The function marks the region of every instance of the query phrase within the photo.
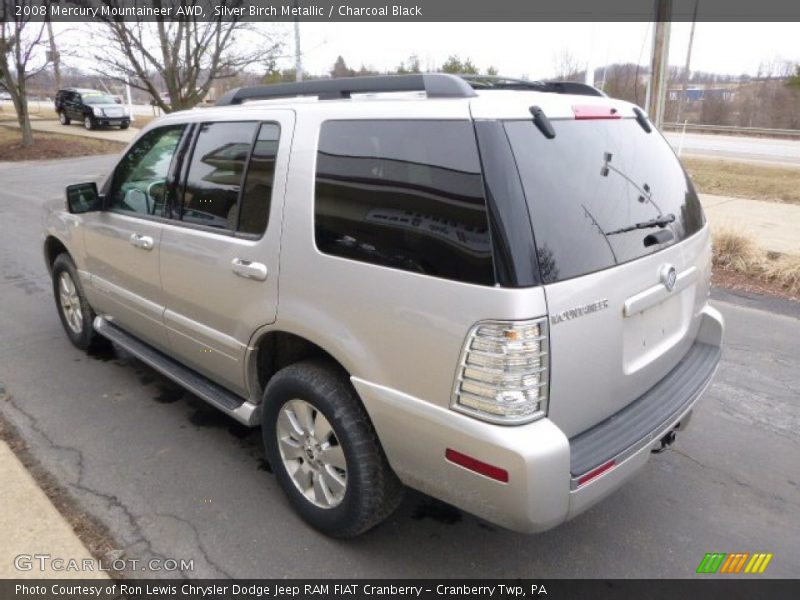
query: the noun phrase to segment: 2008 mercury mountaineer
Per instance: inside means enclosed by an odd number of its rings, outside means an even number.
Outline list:
[[[671,442],[711,379],[719,360],[723,328],[721,315],[709,305],[710,235],[695,190],[672,150],[640,109],[583,85],[427,74],[330,80],[245,88],[229,92],[212,108],[170,114],[143,129],[99,188],[92,182],[67,187],[67,205],[47,211],[43,251],[52,276],[57,307],[67,335],[79,349],[110,340],[242,423],[262,426],[266,454],[291,504],[308,523],[331,536],[352,537],[381,522],[398,504],[405,484],[505,527],[526,532],[541,531],[568,520],[614,490],[644,465],[651,451]]]

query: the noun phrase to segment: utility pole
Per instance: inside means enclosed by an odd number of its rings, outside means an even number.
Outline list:
[[[301,49],[300,39],[299,16],[296,16],[294,23],[295,51],[295,67],[296,75],[295,79],[299,82],[303,81],[303,79]],[[298,7],[298,0],[295,0],[294,5],[296,10]],[[295,14],[299,14],[297,10]]]
[[[668,65],[670,22],[672,7],[672,0],[656,0],[653,43],[650,66],[650,81],[648,87],[646,106],[650,118],[657,128],[661,128],[663,121],[663,115],[665,92],[666,76]]]
[[[676,117],[676,122],[681,123],[688,85],[691,59],[692,49],[699,4],[699,0],[695,0],[693,16],[688,43],[687,53],[683,75],[681,90],[681,94],[678,100],[678,103]]]
[[[590,45],[588,58],[586,63],[585,82],[587,85],[594,86],[594,72],[595,64],[594,59],[595,43],[594,45],[595,37],[595,32],[596,26],[593,22],[591,25]]]

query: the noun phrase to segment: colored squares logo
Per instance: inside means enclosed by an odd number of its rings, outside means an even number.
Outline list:
[[[707,553],[697,568],[696,572],[700,574],[763,574],[774,555],[771,553]]]

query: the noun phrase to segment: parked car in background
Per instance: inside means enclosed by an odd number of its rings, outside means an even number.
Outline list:
[[[163,92],[159,94],[159,98],[162,103],[168,107],[171,105],[171,100],[170,96],[168,92]],[[159,106],[155,98],[151,98],[150,103],[151,106]]]
[[[120,104],[113,96],[97,90],[78,88],[68,88],[57,91],[55,102],[55,109],[62,125],[69,125],[73,120],[83,124],[86,129],[91,130],[101,126],[117,126],[121,129],[127,129],[130,124],[130,113],[128,108]]]

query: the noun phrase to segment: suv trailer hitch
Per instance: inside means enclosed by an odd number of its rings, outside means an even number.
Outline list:
[[[670,430],[665,436],[661,438],[660,443],[660,447],[652,449],[650,453],[657,454],[664,452],[675,440],[676,436],[675,430]]]

